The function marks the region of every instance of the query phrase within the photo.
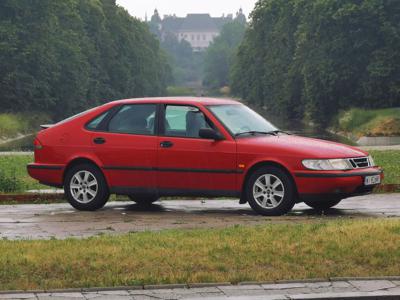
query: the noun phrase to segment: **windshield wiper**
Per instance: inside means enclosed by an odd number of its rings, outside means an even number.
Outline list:
[[[263,134],[266,135],[276,135],[273,131],[269,132],[259,131],[244,131],[246,132],[242,132],[235,134],[235,137],[238,137],[239,136],[248,134],[249,135]]]
[[[253,136],[257,134],[272,135],[276,136],[277,135],[280,133],[285,133],[283,134],[291,135],[291,133],[280,130],[274,130],[272,131],[248,131],[242,132],[235,134],[235,138],[236,137],[243,135],[253,135]]]
[[[269,133],[277,135],[279,133],[283,133],[289,135],[293,135],[290,133],[285,131],[279,130],[273,130],[275,131],[270,131]]]

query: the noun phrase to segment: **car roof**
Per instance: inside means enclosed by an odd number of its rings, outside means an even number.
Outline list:
[[[155,103],[153,102],[162,103],[171,103],[188,104],[197,105],[195,104],[210,105],[235,104],[241,104],[237,101],[232,99],[217,98],[203,97],[148,97],[144,98],[127,99],[114,101],[111,103],[116,104],[116,103],[121,104],[145,103]]]

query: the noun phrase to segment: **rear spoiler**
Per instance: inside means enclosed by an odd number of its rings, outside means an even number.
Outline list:
[[[41,125],[39,126],[43,129],[47,129],[55,125],[51,124],[43,124],[45,125]]]

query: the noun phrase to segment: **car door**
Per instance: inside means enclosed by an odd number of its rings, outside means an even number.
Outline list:
[[[207,139],[199,138],[199,129],[204,128],[216,128],[200,109],[196,106],[175,104],[164,104],[161,108],[160,125],[160,135],[158,141],[158,164],[157,183],[161,194],[184,195],[231,195],[236,193],[236,145],[235,141],[226,139],[218,141]]]
[[[121,193],[128,193],[132,194],[154,192],[156,187],[156,175],[155,171],[158,139],[156,135],[156,118],[157,104],[153,103],[123,104],[109,120],[105,130],[96,132],[92,134],[92,145],[95,153],[102,163],[102,168],[108,180],[112,192]]]

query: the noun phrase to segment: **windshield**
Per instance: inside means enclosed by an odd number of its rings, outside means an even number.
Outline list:
[[[272,132],[278,129],[270,123],[261,116],[246,106],[238,104],[230,104],[228,105],[214,105],[208,106],[209,110],[217,117],[232,134],[236,136],[247,133],[252,134],[257,133]]]

